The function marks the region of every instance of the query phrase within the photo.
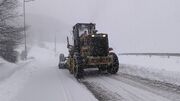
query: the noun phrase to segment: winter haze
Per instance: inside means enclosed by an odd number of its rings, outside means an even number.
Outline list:
[[[0,0],[0,101],[180,101],[180,49],[179,45],[180,41],[180,0]],[[80,40],[75,40],[78,45],[66,45],[66,38],[68,35],[71,42],[72,28],[76,23],[91,23],[96,23],[98,31],[102,33],[108,33],[109,41],[105,34],[92,35],[86,35],[84,28],[79,28],[81,34]],[[106,43],[110,42],[110,48]],[[78,32],[74,29],[74,33]],[[112,47],[115,51],[111,50]],[[27,27],[27,30],[23,29]]]
[[[97,24],[97,28],[99,32],[104,32],[109,34],[110,44],[113,48],[119,52],[180,52],[180,47],[178,47],[179,40],[180,36],[180,1],[178,0],[34,0],[36,1],[26,3],[26,7],[27,23],[30,27],[29,28],[28,34],[34,38],[39,40],[52,41],[54,40],[54,35],[56,34],[59,42],[66,42],[66,36],[69,35],[73,25],[79,22],[93,22]]]

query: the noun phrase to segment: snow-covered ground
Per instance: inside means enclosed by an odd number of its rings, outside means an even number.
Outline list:
[[[0,101],[82,101],[97,101],[95,97],[90,93],[85,86],[77,82],[77,81],[67,70],[63,72],[59,70],[57,66],[58,62],[58,56],[55,56],[55,54],[53,49],[51,46],[54,44],[43,44],[45,45],[40,44],[42,45],[37,45],[32,47],[30,51],[28,56],[31,60],[32,61],[22,63],[20,64],[15,64],[5,63],[2,67],[2,64],[0,67],[1,71],[4,71],[4,75],[9,75],[5,77],[2,77],[7,79],[5,80],[0,80]],[[60,48],[65,46],[59,45],[61,46],[57,49],[62,52],[66,48]],[[8,73],[12,71],[15,71],[12,73]]]
[[[15,70],[15,68],[17,65],[10,63],[1,58],[0,59],[0,80],[2,80],[6,78],[8,77],[6,76],[8,76],[14,72]]]
[[[179,71],[178,66],[179,61],[178,58],[154,57],[138,57],[120,56],[119,58],[121,65],[120,70],[117,75],[103,74],[98,74],[98,71],[95,69],[85,71],[85,77],[80,80],[76,80],[73,75],[70,74],[68,70],[64,69],[59,70],[57,66],[58,64],[58,54],[63,53],[67,54],[67,49],[65,44],[57,44],[57,53],[55,54],[54,48],[54,44],[50,43],[43,43],[33,46],[30,50],[28,56],[28,60],[24,62],[20,62],[16,64],[11,64],[1,59],[0,68],[0,101],[99,101],[161,101],[179,101],[180,97],[179,95],[180,91],[179,86],[168,84],[167,83],[154,81],[154,80],[165,81],[172,80],[171,83],[176,83],[179,79],[180,78],[171,79],[171,74],[173,78],[178,75]],[[147,79],[138,78],[137,76],[142,77]],[[169,66],[175,66],[170,68]]]
[[[31,61],[32,60],[30,60],[23,62],[22,61],[16,64],[13,64],[6,61],[2,59],[1,58],[0,69],[0,101],[11,101],[12,98],[15,97],[15,96],[19,89],[21,89],[21,86],[25,79],[25,78],[29,77],[26,75],[30,75],[31,72],[30,71],[34,68],[29,68],[28,65]],[[24,67],[25,65],[28,69],[25,69]]]
[[[131,79],[123,75],[117,74],[119,75],[111,75],[105,76],[101,75],[95,76],[90,75],[86,76],[86,78],[83,82],[93,93],[101,101],[179,101],[180,99],[179,94],[174,93],[174,91],[169,91],[164,89],[164,90],[159,87],[164,86],[166,86],[160,84],[157,86],[156,84],[156,88],[153,84],[153,86],[151,86],[145,83],[139,83],[138,79],[133,78]]]
[[[169,57],[169,58],[165,56],[154,56],[150,57],[146,56],[119,56],[119,60],[121,64],[120,68],[120,72],[142,77],[144,78],[148,78],[154,80],[159,80],[164,82],[176,84],[180,85],[180,57]]]

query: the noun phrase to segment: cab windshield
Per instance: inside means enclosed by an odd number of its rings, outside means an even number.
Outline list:
[[[84,34],[88,34],[88,29],[86,28],[82,29],[79,29],[79,34],[80,36]]]

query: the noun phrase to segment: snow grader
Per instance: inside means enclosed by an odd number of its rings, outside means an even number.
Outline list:
[[[110,52],[114,49],[110,48],[109,49],[108,35],[104,33],[97,33],[96,27],[94,23],[77,23],[77,24],[73,26],[72,36],[73,41],[73,45],[70,45],[68,36],[67,39],[67,47],[69,51],[69,54],[65,61],[65,59],[59,59],[67,62],[63,65],[59,65],[59,67],[66,66],[67,69],[69,69],[70,73],[75,75],[74,76],[77,78],[82,78],[84,73],[84,69],[91,68],[98,68],[100,72],[101,71],[106,71],[111,74],[116,74],[118,71],[119,67],[119,63],[117,55],[113,52]],[[62,55],[59,57],[63,57]]]

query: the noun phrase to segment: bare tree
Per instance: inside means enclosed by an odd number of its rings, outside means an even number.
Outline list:
[[[18,6],[18,0],[1,0],[0,3],[0,56],[6,60],[10,62],[16,62],[17,60],[17,52],[15,50],[20,43],[21,43],[22,35],[23,28],[19,27],[18,24],[17,25],[13,23],[18,16],[19,16],[17,12],[15,10]],[[15,22],[17,23],[19,22]]]

